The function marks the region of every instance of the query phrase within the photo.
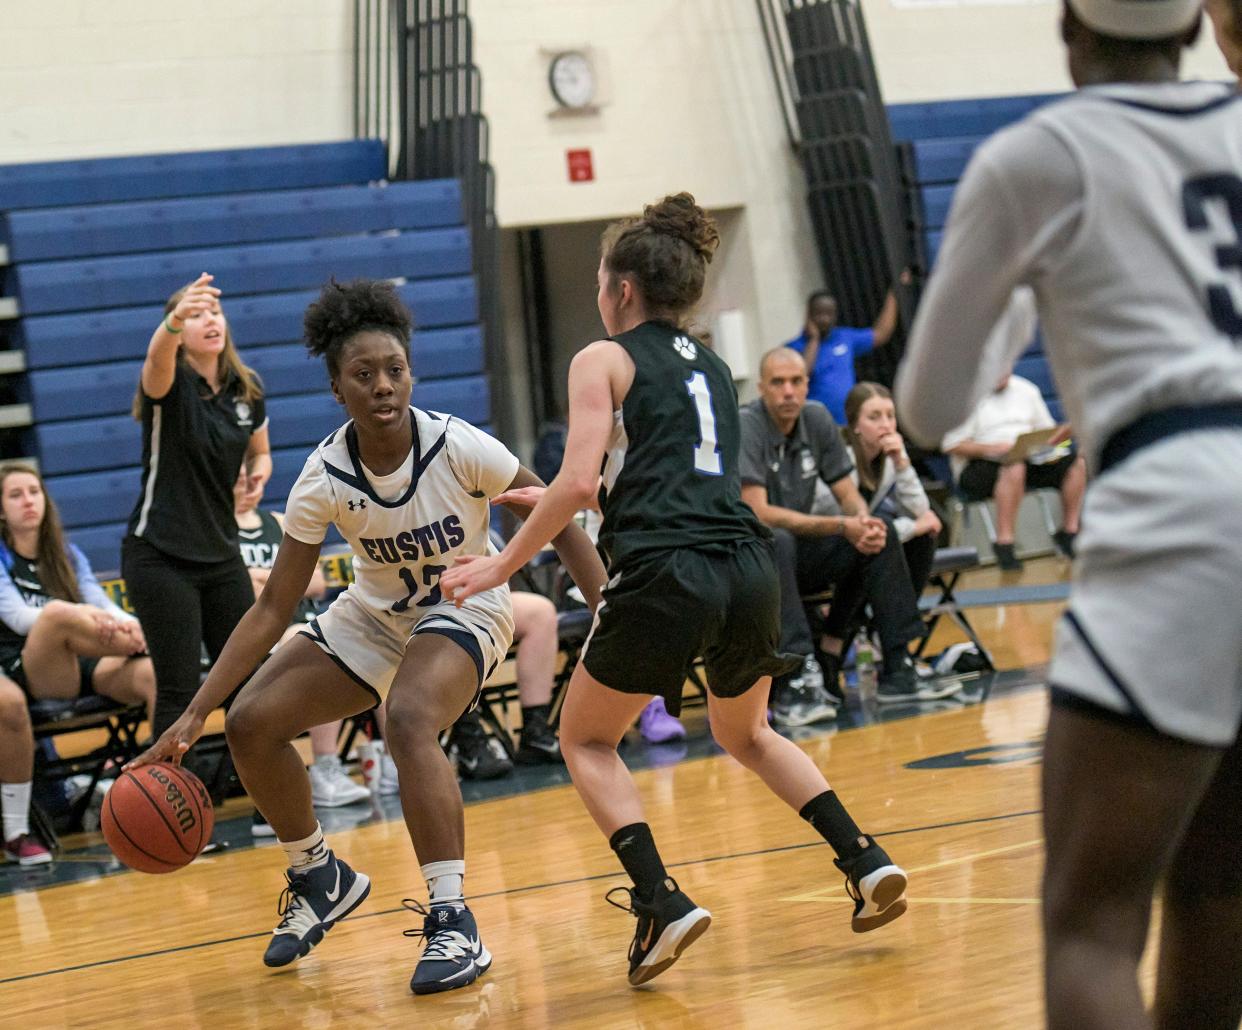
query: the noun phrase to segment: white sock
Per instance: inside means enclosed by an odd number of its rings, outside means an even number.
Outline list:
[[[464,860],[449,860],[425,864],[420,867],[423,876],[427,882],[430,899],[432,905],[453,903],[464,908],[464,880],[465,864]]]
[[[301,872],[326,865],[331,853],[325,842],[320,824],[317,823],[313,833],[300,841],[280,842],[288,856],[290,869]]]
[[[0,806],[2,810],[3,835],[5,843],[29,832],[29,809],[32,791],[32,780],[22,783],[10,783],[0,784]]]

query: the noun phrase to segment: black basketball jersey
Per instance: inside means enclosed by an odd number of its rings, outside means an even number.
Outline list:
[[[39,573],[37,560],[28,559],[9,548],[8,553],[12,563],[8,568],[8,574],[25,604],[37,608],[44,608],[52,598],[43,584]],[[8,655],[22,651],[27,637],[14,631],[5,621],[0,619],[0,654]]]
[[[242,558],[248,568],[269,569],[273,567],[283,536],[283,532],[279,523],[270,512],[258,508],[256,512],[261,522],[258,527],[246,529],[239,526],[237,530]]]
[[[272,569],[284,535],[279,522],[271,512],[257,508],[260,526],[249,529],[238,527],[239,549],[247,569]],[[299,603],[294,619],[295,623],[306,621],[317,613],[315,601],[304,597]]]
[[[737,397],[730,370],[724,361],[696,339],[667,323],[650,321],[612,339],[624,348],[635,364],[634,380],[615,419],[604,464],[600,501],[603,518],[599,539],[612,571],[627,562],[677,548],[722,545],[769,534],[741,499],[738,463],[740,436]]]

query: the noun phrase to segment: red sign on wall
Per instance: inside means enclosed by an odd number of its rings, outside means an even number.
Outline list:
[[[592,153],[591,149],[571,149],[566,152],[569,176],[570,182],[588,182],[594,180]]]

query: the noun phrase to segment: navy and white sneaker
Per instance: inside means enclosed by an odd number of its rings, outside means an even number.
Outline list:
[[[425,938],[425,948],[410,981],[410,990],[417,995],[436,993],[464,987],[474,982],[490,968],[493,957],[482,943],[474,916],[466,906],[455,903],[433,905],[429,910],[413,899],[403,899],[402,906],[423,917],[423,927],[404,931],[405,936]]]
[[[286,871],[287,886],[281,895],[278,911],[282,918],[266,950],[263,961],[269,967],[284,966],[305,955],[322,940],[324,934],[359,905],[369,894],[371,880],[365,875],[355,871],[329,851],[329,859],[324,865],[304,872]]]
[[[852,918],[852,928],[855,933],[863,933],[883,926],[904,914],[908,907],[905,893],[908,881],[907,875],[869,835],[860,839],[865,849],[848,862],[834,859],[834,864],[846,877],[846,891],[856,904]]]
[[[643,903],[630,888],[621,887],[610,890],[604,899],[612,905],[634,915],[638,921],[635,934],[628,953],[629,965],[628,980],[634,987],[648,982],[672,966],[686,949],[710,927],[711,913],[698,906],[680,890],[674,880],[668,877],[658,889],[651,903]],[[629,905],[613,900],[612,896],[619,892],[628,896]]]

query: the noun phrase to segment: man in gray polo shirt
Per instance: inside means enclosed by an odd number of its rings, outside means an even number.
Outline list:
[[[880,702],[926,700],[944,696],[943,686],[919,681],[907,644],[921,634],[922,624],[899,538],[886,519],[872,516],[851,476],[853,465],[836,423],[823,404],[807,400],[807,379],[804,361],[796,351],[781,347],[765,353],[760,365],[759,399],[741,408],[741,497],[774,533],[781,584],[782,650],[819,659],[826,689],[840,698],[839,673],[849,623],[864,602],[871,607],[885,660],[876,695]],[[807,686],[810,661],[801,675],[773,683],[774,720],[793,724],[815,700]],[[800,596],[830,588],[835,589],[822,648],[816,648]],[[843,515],[812,515],[817,485],[821,481],[830,488]]]

